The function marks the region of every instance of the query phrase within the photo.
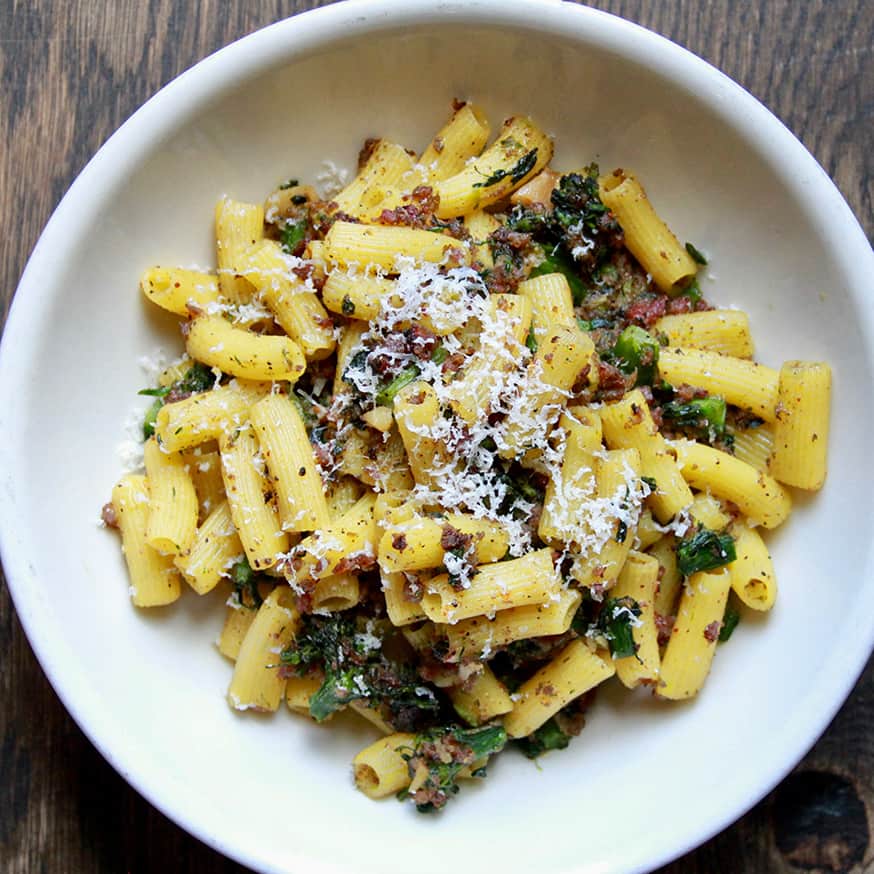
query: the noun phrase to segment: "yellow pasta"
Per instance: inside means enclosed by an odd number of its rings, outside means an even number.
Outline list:
[[[654,209],[643,188],[632,174],[618,170],[613,174],[600,180],[601,199],[613,212],[624,230],[626,246],[652,277],[659,289],[669,294],[674,293],[697,274],[697,265]]]
[[[173,564],[172,556],[161,555],[146,542],[146,534],[149,512],[149,488],[145,477],[131,474],[123,477],[114,487],[112,493],[112,504],[122,539],[122,548],[130,580],[130,594],[134,605],[140,607],[162,606],[176,601],[181,593],[180,576]]]
[[[309,531],[328,526],[330,520],[321,477],[306,430],[296,406],[287,396],[275,394],[264,398],[251,407],[250,414],[270,480],[275,490],[278,508],[283,529],[290,531]]]
[[[539,172],[551,160],[553,148],[551,139],[529,119],[521,116],[508,119],[499,133],[496,141],[475,160],[459,172],[437,183],[435,190],[439,197],[438,218],[449,218],[460,216],[496,203]]]
[[[328,356],[335,348],[333,325],[315,291],[292,272],[292,266],[278,244],[266,239],[245,253],[244,265],[246,277],[260,293],[264,301],[281,327],[302,351],[307,360],[320,360]]]
[[[471,259],[470,249],[460,241],[448,235],[399,226],[365,225],[336,220],[326,237],[326,257],[333,263],[343,265],[357,264],[363,267],[370,265],[387,270],[395,270],[399,257],[413,258],[428,262],[440,263],[450,260],[457,264],[469,264]]]
[[[660,378],[674,386],[685,384],[692,385],[706,390],[708,394],[721,396],[729,403],[751,412],[772,423],[776,417],[778,386],[778,372],[766,366],[742,359],[696,349],[663,349],[659,354],[658,369]]]
[[[232,661],[236,661],[246,634],[256,615],[256,611],[237,605],[227,605],[226,610],[225,622],[217,644],[220,652]]]
[[[198,515],[198,500],[192,480],[187,471],[185,462],[179,453],[168,453],[163,451],[153,437],[144,445],[144,460],[149,487],[149,514],[146,535],[148,544],[162,554],[179,555],[189,547],[195,537]]]
[[[532,307],[532,323],[535,337],[539,343],[552,327],[566,327],[575,328],[576,324],[570,287],[564,275],[560,273],[553,273],[538,276],[524,281],[519,284],[517,292],[531,301]]]
[[[620,402],[606,406],[600,412],[605,442],[610,449],[635,448],[641,453],[641,474],[655,482],[655,489],[649,499],[654,516],[661,522],[666,522],[692,501],[692,495],[665,440],[658,431],[642,393],[636,389],[624,397]]]
[[[407,733],[396,733],[378,740],[357,754],[353,760],[353,768],[356,787],[371,799],[382,798],[393,795],[410,785],[411,778],[404,753],[412,750],[415,740],[415,735]]]
[[[289,337],[257,334],[235,326],[220,316],[203,315],[194,319],[191,323],[186,340],[186,348],[191,357],[232,375],[252,380],[259,380],[296,382],[305,370],[305,360],[299,346]]]
[[[466,102],[452,116],[421,155],[420,162],[427,170],[432,179],[439,182],[462,171],[469,158],[478,156],[487,143],[491,126],[481,108]]]
[[[457,589],[451,584],[448,575],[441,575],[430,580],[421,604],[427,616],[435,622],[454,623],[464,619],[510,608],[542,604],[557,597],[561,588],[561,580],[554,568],[550,549],[542,549],[517,559],[480,566],[471,580],[469,587]]]
[[[186,580],[197,593],[202,595],[212,590],[234,562],[240,559],[244,553],[243,547],[236,530],[227,501],[221,501],[197,530],[196,535],[190,547],[175,558],[175,565],[182,573]]]
[[[468,687],[453,687],[448,693],[456,712],[471,726],[479,726],[497,717],[510,712],[513,708],[513,702],[506,688],[495,676],[489,667],[485,666]]]
[[[774,441],[773,426],[766,423],[757,424],[746,428],[729,428],[728,432],[733,440],[733,448],[735,457],[762,472],[768,473],[769,467],[769,461],[773,451]]]
[[[730,530],[735,542],[736,560],[727,566],[730,573],[731,586],[736,595],[747,607],[759,611],[769,611],[775,602],[777,591],[777,585],[772,561],[766,545],[758,532],[742,522],[735,522]]]
[[[769,468],[772,475],[783,483],[808,490],[819,490],[824,483],[826,475],[831,387],[831,371],[828,365],[820,362],[789,361],[780,369],[777,414],[774,426],[774,446]]]
[[[153,267],[147,270],[141,277],[140,286],[143,293],[151,302],[170,312],[185,316],[189,315],[189,303],[196,308],[202,308],[218,300],[219,294],[218,276],[186,269]]]
[[[662,660],[657,693],[660,697],[675,700],[693,697],[701,688],[710,670],[730,587],[730,573],[725,567],[715,571],[695,573],[688,581],[681,597],[675,624]]]
[[[288,551],[288,535],[281,529],[278,515],[272,503],[267,500],[268,486],[263,470],[263,460],[260,454],[257,440],[250,427],[221,438],[220,446],[223,477],[231,515],[243,545],[249,565],[256,570],[271,568]]]
[[[510,738],[519,738],[531,734],[566,704],[603,682],[615,673],[614,665],[589,648],[583,640],[575,640],[569,644],[547,665],[539,670],[519,688],[513,710],[504,717],[504,726]]]
[[[766,528],[773,528],[785,521],[791,510],[791,500],[788,492],[774,479],[726,453],[705,445],[686,440],[675,440],[671,445],[675,452],[683,476],[692,487],[702,490],[708,490],[719,498],[735,503],[747,517]]]
[[[714,309],[707,311],[668,315],[660,318],[653,325],[651,330],[655,334],[663,334],[667,337],[669,347],[700,349],[733,357],[747,359],[753,357],[754,347],[750,332],[748,316],[743,311]]]
[[[234,671],[227,695],[228,702],[234,710],[276,711],[283,698],[286,680],[280,669],[280,653],[291,641],[299,624],[300,618],[294,605],[293,593],[288,587],[280,585],[273,589],[258,609],[257,614],[246,632],[236,659]]]
[[[234,200],[224,197],[217,204],[215,212],[216,249],[219,281],[222,295],[232,301],[247,302],[251,297],[254,290],[250,283],[241,275],[242,259],[245,252],[263,238],[264,211],[262,206]]]

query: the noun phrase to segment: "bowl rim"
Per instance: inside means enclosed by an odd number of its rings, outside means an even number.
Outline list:
[[[27,361],[27,344],[9,340],[34,329],[33,311],[41,296],[41,276],[53,274],[49,254],[65,248],[65,226],[91,208],[133,168],[211,100],[278,65],[338,40],[410,26],[420,28],[429,24],[496,23],[503,29],[525,29],[599,44],[685,88],[707,103],[759,150],[803,202],[827,214],[816,229],[833,250],[839,243],[861,287],[864,274],[874,275],[874,254],[860,225],[830,178],[797,138],[751,94],[708,63],[664,37],[615,15],[558,0],[423,0],[411,5],[399,0],[345,0],[340,3],[307,11],[255,31],[206,57],[158,91],[109,138],[79,174],[51,216],[25,267],[10,309],[0,345],[0,412],[0,426],[16,419],[16,375]],[[209,828],[209,817],[174,803],[171,781],[153,772],[95,717],[91,696],[84,693],[88,682],[62,648],[54,647],[45,633],[39,598],[28,585],[34,573],[13,536],[17,520],[14,454],[0,443],[0,553],[13,602],[34,654],[69,714],[112,767],[149,802],[190,834],[227,856],[262,871],[285,872],[240,839],[230,844]],[[784,728],[784,753],[745,790],[716,800],[708,817],[657,846],[648,842],[646,859],[628,852],[625,870],[646,870],[670,862],[722,831],[773,789],[813,745],[845,701],[874,648],[874,586],[870,586],[868,624],[857,614],[858,633],[822,662],[827,681],[820,679],[805,724]],[[287,865],[320,874],[340,874],[343,869],[290,847]],[[863,319],[869,361],[874,355],[874,316]],[[872,552],[869,548],[865,566],[871,579]],[[800,180],[789,180],[787,164]]]

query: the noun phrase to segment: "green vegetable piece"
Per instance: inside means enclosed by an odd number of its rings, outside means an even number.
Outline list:
[[[502,168],[497,170],[481,182],[475,184],[471,187],[476,188],[489,187],[496,184],[509,176],[510,176],[513,183],[519,183],[535,166],[537,161],[538,149],[536,148],[528,152],[518,161],[514,167],[509,170]]]
[[[468,729],[454,727],[433,729],[418,735],[412,748],[401,754],[409,762],[410,772],[417,771],[423,764],[427,771],[427,775],[416,793],[417,810],[423,814],[441,809],[453,795],[459,791],[457,780],[462,769],[477,761],[500,752],[506,745],[508,737],[505,729],[499,725],[488,725],[483,727]],[[402,799],[410,796],[408,792],[401,792],[398,797]]]
[[[689,576],[697,572],[715,569],[733,562],[736,558],[734,539],[728,534],[721,534],[700,525],[691,537],[680,540],[676,548],[678,568],[684,576]]]
[[[280,229],[280,242],[283,250],[289,254],[296,255],[302,250],[307,231],[307,222],[303,220],[291,222],[286,222],[284,226]]]
[[[258,590],[256,574],[244,557],[232,566],[230,574],[237,598],[241,606],[251,609],[257,609],[264,602]],[[246,594],[249,599],[247,603]]]
[[[651,385],[655,379],[660,347],[658,341],[641,327],[634,325],[629,325],[622,332],[617,340],[613,350],[619,368],[626,373],[637,371],[636,385]]]
[[[528,334],[526,338],[525,344],[532,353],[536,353],[538,348],[538,343],[534,331],[533,324],[529,329]]]
[[[694,305],[704,299],[697,279],[694,279],[679,292],[679,296],[684,296],[689,298]]]
[[[420,373],[420,369],[418,365],[412,364],[403,370],[386,385],[378,391],[375,397],[376,404],[382,406],[390,406],[398,393],[402,389],[416,380]]]
[[[280,184],[279,187],[280,190],[285,190],[290,188],[297,187],[299,183],[298,179],[294,178],[289,178],[288,180]]]
[[[662,414],[664,418],[670,419],[680,426],[696,428],[706,434],[711,442],[716,439],[722,437],[725,432],[726,412],[726,400],[720,396],[713,395],[705,398],[694,399],[686,403],[676,402],[669,402],[662,407]]]
[[[697,264],[705,266],[709,263],[707,259],[691,242],[685,242],[685,248],[688,253]]]
[[[570,736],[564,733],[553,716],[548,721],[529,736],[520,740],[519,745],[524,755],[533,760],[548,751],[566,748],[570,742]]]
[[[597,627],[604,635],[607,641],[612,658],[624,658],[636,655],[637,649],[633,636],[633,630],[641,613],[641,608],[635,600],[629,597],[610,598],[605,601],[598,619]]]
[[[342,300],[341,309],[343,314],[349,316],[354,315],[355,311],[355,304],[351,299],[349,295],[345,295]]]
[[[441,364],[448,358],[449,354],[445,347],[441,345],[435,348],[431,356],[431,360],[437,364]]]
[[[573,303],[576,307],[582,303],[586,295],[586,288],[572,259],[559,249],[555,249],[551,251],[544,250],[544,257],[540,264],[533,268],[529,274],[529,278],[555,273],[562,273],[567,280],[571,290]]]
[[[731,607],[726,609],[718,637],[718,642],[723,643],[729,640],[740,621],[740,613],[735,609]]]
[[[147,440],[154,435],[157,416],[164,403],[163,396],[157,397],[147,410],[144,417],[143,426],[143,439]]]

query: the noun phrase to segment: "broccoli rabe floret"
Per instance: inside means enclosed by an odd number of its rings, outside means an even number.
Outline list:
[[[457,781],[462,769],[483,763],[490,756],[501,751],[507,743],[507,734],[503,726],[489,725],[470,729],[455,727],[437,728],[418,734],[412,747],[400,752],[408,764],[411,781],[409,788],[398,794],[400,799],[411,798],[421,813],[440,810],[459,789]],[[473,776],[485,776],[482,765]]]

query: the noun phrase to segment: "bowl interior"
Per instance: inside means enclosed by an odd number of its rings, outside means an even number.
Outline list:
[[[489,870],[522,871],[536,858],[542,871],[646,868],[709,836],[761,796],[809,745],[846,692],[871,633],[871,573],[870,455],[862,437],[872,424],[871,332],[860,277],[834,228],[850,215],[814,163],[773,119],[714,71],[662,41],[599,15],[541,6],[492,23],[474,11],[401,27],[332,18],[284,24],[219,58],[220,88],[198,69],[147,108],[156,128],[136,119],[106,148],[62,207],[34,256],[4,342],[2,485],[4,555],[20,612],[38,653],[69,708],[122,773],[179,822],[250,865],[272,870],[389,872],[442,870],[455,859]],[[363,138],[379,134],[420,150],[449,114],[452,97],[476,100],[496,127],[508,114],[529,113],[556,137],[555,166],[566,170],[592,162],[634,168],[680,240],[691,240],[711,257],[704,293],[715,303],[748,311],[760,361],[775,366],[788,357],[830,361],[835,385],[829,481],[813,501],[800,496],[790,523],[769,537],[782,590],[771,616],[746,615],[731,641],[719,649],[711,678],[697,701],[675,707],[614,690],[600,696],[578,741],[534,765],[518,756],[501,757],[482,786],[467,786],[440,818],[419,817],[408,805],[369,802],[351,787],[350,759],[374,734],[348,719],[320,728],[284,712],[268,718],[230,712],[223,698],[232,668],[213,647],[224,616],[219,600],[187,593],[174,607],[144,614],[131,608],[117,537],[98,526],[99,511],[122,467],[116,451],[128,412],[144,405],[135,392],[149,383],[137,359],[162,347],[170,359],[183,350],[175,322],[149,310],[136,290],[139,273],[150,264],[212,265],[212,209],[220,194],[258,202],[283,178],[315,179],[326,159],[351,169]],[[538,844],[495,838],[523,823]],[[655,805],[675,815],[653,817]]]

